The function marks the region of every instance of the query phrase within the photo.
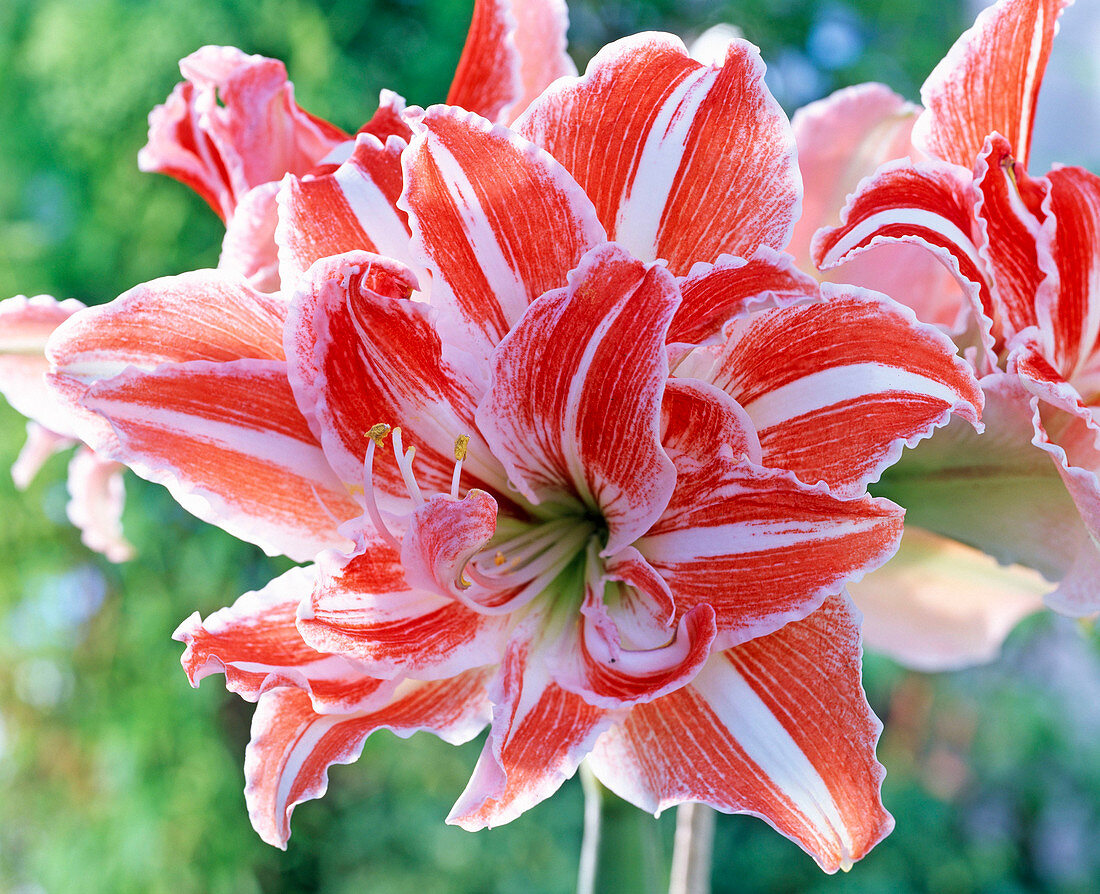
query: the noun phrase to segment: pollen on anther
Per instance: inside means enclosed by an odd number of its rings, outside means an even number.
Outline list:
[[[494,564],[498,567],[506,563],[506,559],[502,551],[497,551],[494,557]]]
[[[461,435],[456,438],[454,448],[454,456],[456,461],[460,462],[465,460],[467,455],[468,446],[470,439],[470,435]]]
[[[377,445],[381,447],[385,437],[390,433],[392,427],[387,424],[379,422],[373,425],[365,434]]]

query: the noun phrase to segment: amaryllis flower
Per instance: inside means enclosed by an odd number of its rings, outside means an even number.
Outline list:
[[[196,614],[178,629],[191,681],[224,671],[229,688],[258,703],[245,767],[250,818],[265,840],[285,847],[293,806],[326,790],[328,765],[353,761],[373,730],[432,730],[449,741],[465,741],[489,722],[489,740],[450,820],[471,829],[506,822],[555,791],[585,757],[607,786],[650,812],[689,800],[762,816],[832,871],[862,856],[892,825],[879,800],[878,728],[861,690],[858,625],[842,587],[890,557],[901,535],[901,510],[866,495],[866,483],[955,412],[976,423],[982,395],[948,339],[881,294],[816,284],[784,255],[801,194],[790,126],[765,87],[756,49],[736,40],[720,66],[696,63],[672,36],[642,35],[606,47],[581,78],[562,79],[535,100],[511,130],[455,106],[436,106],[413,119],[409,146],[359,136],[353,156],[334,171],[282,183],[277,233],[284,283],[297,282],[289,307],[223,272],[205,271],[150,283],[69,322],[50,343],[55,386],[111,421],[122,461],[168,486],[187,508],[270,550],[318,560],[202,621]]]
[[[277,220],[275,201],[279,181],[287,174],[301,176],[331,169],[351,153],[350,135],[299,107],[282,61],[246,53],[234,47],[205,46],[181,61],[180,68],[185,80],[150,114],[149,141],[138,155],[140,169],[168,174],[195,189],[227,224],[219,266],[247,277],[253,286],[265,291],[279,290],[274,230]],[[564,0],[475,0],[470,30],[446,101],[505,123],[511,122],[546,85],[560,76],[576,72],[565,50],[567,15]],[[389,137],[408,139],[404,99],[389,90],[382,90],[378,111],[359,130],[385,143]]]
[[[1003,0],[982,13],[929,78],[921,92],[925,106],[912,137],[931,160],[890,162],[862,184],[844,211],[843,224],[818,235],[814,255],[824,268],[857,256],[873,257],[879,244],[909,242],[940,259],[964,287],[966,297],[958,306],[970,318],[966,352],[980,376],[987,403],[983,436],[953,424],[890,472],[881,490],[908,507],[910,520],[929,530],[980,549],[1002,563],[1022,563],[1059,585],[1045,600],[1054,609],[1077,617],[1100,611],[1098,534],[1100,530],[1100,457],[1095,448],[1097,392],[1093,379],[1098,357],[1093,270],[1098,262],[1099,180],[1080,168],[1057,167],[1040,179],[1028,175],[1027,164],[1036,100],[1063,2],[1059,0]],[[1036,585],[1014,574],[1001,602],[1006,614],[993,619],[983,649],[952,653],[941,646],[932,663],[954,663],[990,655],[1010,625],[1002,621],[1025,610]]]
[[[46,294],[31,298],[19,296],[0,302],[0,391],[15,410],[27,417],[27,440],[11,470],[16,486],[22,490],[29,485],[47,459],[55,453],[80,444],[68,402],[59,402],[47,386],[46,377],[49,367],[45,354],[46,342],[56,327],[85,306],[74,299],[59,302]],[[80,445],[70,461],[68,479],[70,499],[66,509],[69,519],[80,529],[83,543],[118,563],[132,557],[132,548],[121,532],[121,517],[124,501],[123,466],[101,456],[85,445]],[[109,426],[84,410],[80,415],[89,418],[89,424],[107,432]]]

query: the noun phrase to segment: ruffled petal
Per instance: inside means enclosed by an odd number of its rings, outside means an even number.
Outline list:
[[[824,284],[822,301],[763,311],[742,317],[728,325],[724,345],[699,349],[680,363],[676,374],[697,377],[720,387],[743,407],[759,434],[765,466],[792,471],[809,485],[824,480],[839,495],[857,496],[887,467],[898,460],[903,446],[913,446],[956,415],[978,426],[984,397],[969,365],[955,354],[955,345],[936,328],[918,322],[910,310],[875,293],[853,287]]]
[[[593,706],[551,682],[540,648],[528,635],[516,635],[489,690],[493,705],[491,731],[469,783],[446,820],[470,831],[505,824],[554,793],[572,775],[598,738],[618,715]]]
[[[913,141],[930,155],[970,168],[989,134],[996,132],[1004,135],[1016,151],[1020,163],[1026,169],[1037,97],[1057,27],[1057,18],[1071,0],[1002,0],[980,13],[973,26],[960,37],[922,86],[921,97],[925,109],[914,127]]]
[[[320,550],[348,543],[336,530],[340,523],[359,516],[362,510],[335,477],[296,406],[287,381],[286,364],[275,361],[245,360],[222,363],[165,364],[150,372],[133,369],[93,386],[84,400],[88,407],[109,419],[122,444],[114,457],[143,477],[165,485],[185,509],[272,554],[283,553],[299,561],[311,560]]]
[[[498,661],[503,651],[506,618],[488,616],[474,611],[455,599],[408,584],[399,554],[369,529],[359,530],[357,550],[349,557],[329,552],[318,557],[319,577],[308,603],[302,603],[297,626],[308,643],[319,650],[344,654],[362,662],[371,674],[435,680]]]
[[[517,131],[558,158],[591,198],[610,239],[619,241],[641,260],[666,259],[673,274],[684,275],[698,261],[715,262],[723,252],[749,258],[761,244],[780,250],[786,246],[799,210],[801,183],[795,159],[794,138],[786,117],[763,83],[764,66],[755,47],[742,40],[730,41],[722,66],[703,65],[691,59],[681,41],[672,35],[649,33],[621,39],[599,51],[581,79],[563,79],[544,92],[515,124]]]
[[[290,381],[300,407],[312,424],[332,467],[343,481],[358,485],[362,480],[370,428],[378,422],[402,428],[404,445],[416,447],[416,478],[427,493],[450,492],[455,461],[453,448],[459,435],[470,436],[465,474],[467,485],[487,487],[486,479],[503,489],[504,479],[476,430],[474,412],[480,389],[443,357],[444,345],[435,327],[433,310],[421,303],[405,300],[417,284],[411,272],[398,262],[362,251],[318,261],[301,281],[292,304],[286,334]],[[408,507],[409,491],[391,450],[379,449],[372,462],[372,481],[362,484]]]
[[[76,438],[75,424],[67,402],[60,401],[47,385],[46,377],[49,367],[46,352],[47,342],[58,327],[85,306],[74,299],[59,301],[46,294],[32,297],[18,296],[0,301],[0,392],[17,412],[61,436]]]
[[[435,106],[417,122],[417,133],[404,156],[405,188],[400,205],[410,212],[415,250],[421,251],[434,276],[432,302],[457,314],[475,357],[484,357],[519,320],[531,302],[547,290],[564,286],[567,275],[587,249],[606,238],[589,199],[555,159],[508,130],[455,108]]]
[[[186,646],[180,661],[193,688],[210,674],[223,673],[227,689],[254,703],[268,690],[289,686],[306,692],[313,710],[323,714],[343,714],[377,707],[389,699],[395,685],[368,676],[360,664],[341,655],[327,654],[311,648],[303,639],[295,625],[296,612],[301,601],[309,597],[316,575],[313,566],[291,569],[259,590],[243,594],[233,605],[214,612],[203,621],[197,611],[184,621],[172,636]]]
[[[81,540],[89,548],[101,553],[111,562],[125,562],[134,556],[134,548],[123,535],[121,521],[125,500],[123,477],[124,465],[111,461],[102,459],[87,447],[81,447],[74,455],[68,467],[68,487],[70,498],[66,508],[68,518],[81,532]]]
[[[718,336],[725,322],[753,308],[770,303],[783,304],[818,295],[817,281],[796,268],[793,257],[762,245],[749,260],[723,256],[714,265],[700,263],[679,283],[682,301],[669,329],[668,338],[669,343],[704,343]]]
[[[276,181],[256,186],[242,196],[233,215],[227,223],[217,269],[243,277],[255,290],[268,293],[279,291],[280,285],[278,256],[275,235],[278,219],[277,194],[280,186]]]
[[[668,584],[679,612],[708,603],[717,613],[718,636],[714,648],[725,648],[774,631],[789,622],[803,618],[848,582],[883,564],[898,549],[904,511],[888,502],[868,498],[843,500],[833,495],[824,484],[812,488],[796,480],[792,474],[719,457],[705,465],[696,461],[678,461],[676,490],[665,514],[635,547]]]
[[[47,461],[55,454],[76,445],[78,441],[58,434],[32,421],[27,421],[26,426],[27,438],[11,468],[13,482],[18,490],[25,490]]]
[[[568,16],[564,0],[476,0],[466,43],[447,97],[447,104],[464,108],[493,121],[509,123],[550,83],[561,76],[576,74],[576,69],[565,51]]]
[[[651,813],[685,801],[700,801],[725,812],[742,812],[760,816],[807,851],[827,873],[849,868],[893,828],[893,820],[881,805],[880,788],[885,772],[874,756],[881,725],[869,708],[860,683],[861,652],[857,622],[844,596],[834,596],[808,618],[713,657],[692,684],[658,701],[634,707],[628,717],[599,740],[589,761],[598,778],[615,793]]]
[[[680,299],[674,281],[661,265],[646,266],[612,243],[591,250],[570,275],[568,287],[544,294],[492,354],[492,383],[477,413],[479,426],[515,486],[533,502],[558,499],[582,504],[601,513],[610,531],[603,555],[611,556],[645,532],[664,509],[675,482],[675,472],[660,443],[660,406],[668,368],[664,347],[665,333]],[[543,362],[547,351],[554,352],[554,364]]]
[[[867,648],[886,654],[907,667],[926,672],[953,670],[995,660],[1008,633],[1023,617],[1040,609],[1049,586],[1036,571],[1017,565],[1005,566],[979,551],[908,524],[897,555],[883,567],[848,588],[863,616],[862,631]]]
[[[400,137],[392,136],[382,141],[368,133],[358,135],[351,156],[332,172],[301,177],[287,176],[279,190],[279,224],[275,236],[279,249],[279,268],[282,281],[291,289],[302,274],[317,260],[355,250],[367,251],[395,259],[407,265],[412,264],[409,228],[406,214],[396,207],[403,183],[400,157],[407,144]]]
[[[336,145],[349,138],[343,131],[301,110],[294,101],[294,93],[282,61],[246,54],[233,47],[206,46],[182,60],[179,67],[187,81],[177,86],[164,105],[157,106],[149,116],[149,141],[138,155],[139,168],[167,174],[194,188],[224,220],[229,220],[241,198],[256,185],[280,180],[286,173],[305,174]]]
[[[428,683],[407,681],[398,687],[387,704],[367,711],[351,714],[316,714],[307,695],[297,688],[278,688],[261,695],[253,720],[251,740],[245,754],[245,796],[252,825],[263,840],[284,850],[290,834],[290,816],[297,803],[323,796],[327,788],[329,766],[355,762],[369,734],[385,728],[404,739],[421,730],[432,732],[450,744],[460,744],[473,738],[485,724],[489,710],[484,691],[488,675],[485,671],[472,671],[448,680]]]

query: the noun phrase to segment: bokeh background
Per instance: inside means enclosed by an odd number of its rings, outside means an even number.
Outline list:
[[[186,515],[160,488],[129,476],[125,527],[139,558],[117,567],[88,552],[65,520],[65,457],[57,457],[23,495],[0,473],[0,892],[88,894],[250,892],[567,892],[574,888],[581,830],[581,787],[574,779],[554,798],[504,828],[470,835],[442,823],[475,761],[480,741],[457,750],[423,734],[404,742],[379,732],[356,765],[333,768],[327,798],[298,807],[286,854],[262,844],[246,822],[241,765],[252,707],[225,693],[215,677],[193,692],[180,669],[171,630],[196,608],[205,615],[287,567]],[[100,304],[140,281],[216,263],[222,228],[209,208],[184,186],[135,169],[148,112],[178,81],[177,60],[205,43],[230,44],[285,60],[303,106],[353,132],[373,111],[384,86],[423,106],[444,98],[469,18],[470,0],[4,0],[0,5],[0,296],[45,293]],[[718,817],[714,875],[715,892],[1089,892],[1100,890],[1100,637],[1088,626],[1039,615],[1013,633],[1000,660],[984,668],[936,676],[913,673],[873,655],[864,662],[868,697],[887,725],[879,753],[888,770],[883,796],[898,821],[897,830],[850,873],[826,878],[802,852],[753,817]],[[915,100],[922,80],[974,16],[964,3],[921,0],[680,0],[572,3],[571,48],[580,67],[607,40],[657,27],[691,38],[717,22],[732,22],[764,50],[769,82],[788,112],[841,86],[874,78]],[[1097,64],[1098,10],[1083,2],[1067,12],[1041,107],[1034,167],[1058,160],[1098,167]],[[615,809],[612,820],[624,852],[622,892],[657,890],[671,851],[672,813],[657,822],[631,809]],[[5,406],[0,407],[0,472],[10,465],[23,438],[23,421]]]

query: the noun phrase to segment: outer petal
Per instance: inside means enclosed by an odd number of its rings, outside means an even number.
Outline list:
[[[950,670],[995,660],[1006,636],[1020,619],[1042,607],[1042,595],[1051,588],[1038,573],[1018,565],[1005,567],[988,555],[908,524],[898,553],[887,565],[848,587],[863,616],[862,631],[866,645],[913,669],[929,672]]]
[[[12,479],[17,489],[22,490],[27,488],[45,463],[55,454],[76,445],[77,441],[55,433],[32,421],[28,421],[26,425],[27,438],[11,468]]]
[[[210,614],[204,622],[196,611],[175,630],[173,638],[187,645],[180,660],[193,688],[210,674],[225,673],[227,689],[254,703],[267,691],[288,685],[307,692],[313,710],[323,714],[342,714],[376,707],[390,699],[395,685],[368,676],[360,664],[345,657],[316,651],[304,642],[295,625],[296,609],[313,587],[316,572],[312,566],[291,569],[259,590],[243,594],[233,605]]]
[[[936,328],[919,323],[910,310],[874,293],[848,286],[824,285],[822,301],[744,315],[729,326],[721,347],[701,348],[678,365],[677,374],[705,379],[725,391],[744,408],[759,434],[764,465],[792,471],[807,484],[825,480],[837,494],[857,496],[899,457],[903,446],[912,446],[957,414],[977,426],[984,398],[968,364],[956,356],[954,344]]]
[[[433,312],[426,305],[405,300],[417,283],[409,270],[397,262],[361,251],[318,261],[298,285],[286,331],[291,384],[302,412],[310,419],[332,467],[343,481],[358,484],[363,478],[363,463],[369,441],[367,430],[377,422],[402,427],[404,444],[416,447],[416,478],[428,493],[449,492],[454,466],[454,441],[462,434],[471,436],[465,477],[469,486],[486,486],[485,479],[504,485],[500,472],[475,428],[474,412],[480,389],[443,357],[443,343],[435,328]],[[374,457],[371,487],[406,507],[409,492],[390,449],[383,449]]]
[[[534,503],[543,498],[577,500],[603,514],[610,532],[603,555],[613,555],[646,531],[662,512],[674,485],[675,472],[660,443],[660,405],[668,368],[664,345],[666,330],[680,299],[671,276],[660,265],[647,268],[616,245],[608,244],[589,252],[570,276],[569,287],[542,295],[492,355],[492,386],[478,409],[479,427],[508,472],[509,480]],[[554,364],[542,362],[547,350],[555,352]]]
[[[118,463],[100,458],[91,449],[82,446],[74,455],[68,470],[68,486],[70,498],[67,508],[68,519],[81,531],[82,542],[91,549],[103,553],[111,562],[123,562],[133,557],[134,548],[123,536],[121,520],[125,499],[124,485],[122,475],[124,467]]]
[[[453,745],[470,740],[484,726],[489,709],[484,696],[487,674],[483,671],[472,671],[449,680],[427,683],[407,681],[398,687],[387,704],[368,711],[341,715],[315,713],[308,697],[296,688],[278,688],[261,695],[252,724],[252,737],[245,755],[246,799],[253,827],[265,842],[284,849],[290,834],[290,816],[296,804],[321,796],[326,792],[330,765],[352,763],[358,758],[367,737],[378,729],[387,729],[404,739],[421,730],[428,730]]]
[[[669,343],[702,343],[715,339],[725,322],[754,308],[769,303],[785,304],[818,295],[817,282],[797,269],[789,255],[761,246],[749,260],[726,256],[713,265],[700,263],[692,267],[691,273],[680,282],[682,302],[673,319],[668,335]]]
[[[763,818],[802,847],[828,872],[849,868],[894,827],[881,803],[879,791],[884,771],[873,756],[881,725],[869,709],[860,682],[861,654],[857,622],[844,596],[834,596],[808,618],[713,657],[691,685],[653,703],[636,706],[626,720],[600,739],[589,761],[595,773],[611,790],[647,811],[657,812],[684,801],[701,801],[725,812],[747,812]]]
[[[341,130],[304,112],[296,104],[282,61],[247,55],[233,47],[206,46],[182,60],[179,68],[188,82],[178,85],[164,105],[156,107],[150,115],[149,143],[138,153],[141,170],[165,173],[194,188],[225,221],[231,217],[238,202],[252,187],[282,178],[287,173],[304,174],[334,146],[349,138]]]
[[[91,387],[85,404],[110,420],[122,443],[116,458],[147,479],[165,484],[181,504],[196,515],[274,554],[283,553],[299,561],[311,560],[320,550],[346,542],[335,532],[340,522],[359,516],[361,510],[334,475],[295,404],[286,377],[286,365],[276,361],[246,360],[222,363],[167,364],[147,373],[134,369]]]
[[[60,436],[75,437],[75,429],[70,410],[64,402],[60,402],[47,386],[46,375],[50,367],[46,355],[46,344],[53,332],[73,315],[84,308],[83,304],[73,299],[60,302],[46,294],[32,297],[18,296],[0,302],[0,391],[15,410]]]
[[[438,106],[431,108],[417,124],[417,133],[404,156],[405,190],[400,203],[411,215],[415,250],[421,251],[434,275],[432,303],[449,309],[458,315],[476,356],[485,356],[523,315],[531,301],[547,290],[565,285],[566,277],[585,251],[606,238],[589,200],[556,160],[511,132],[458,109]]]
[[[791,474],[718,457],[707,465],[683,459],[677,463],[677,488],[665,514],[635,547],[670,586],[677,609],[683,612],[698,604],[711,604],[717,615],[718,636],[714,648],[725,648],[780,629],[785,623],[805,617],[846,583],[883,564],[896,551],[901,535],[903,510],[885,501],[837,499],[823,484],[813,489],[797,481]]]
[[[279,267],[275,235],[278,218],[276,198],[279,188],[277,181],[259,185],[243,195],[233,215],[228,221],[218,264],[218,269],[244,277],[252,287],[262,292],[277,292],[280,286]]]
[[[565,51],[568,16],[564,0],[476,0],[470,30],[447,99],[447,104],[464,108],[491,120],[508,124],[551,82],[561,76],[576,74],[576,69]]]
[[[515,635],[489,693],[493,704],[491,732],[470,781],[448,817],[448,821],[471,831],[507,823],[555,792],[572,775],[600,735],[618,715],[593,706],[550,682],[539,645],[531,641],[529,633]]]
[[[922,86],[921,95],[925,109],[914,128],[913,141],[929,154],[960,165],[971,167],[989,133],[997,132],[1004,135],[1017,152],[1021,164],[1026,168],[1036,101],[1057,26],[1057,18],[1071,0],[1002,0],[980,13],[971,29],[963,34]]]
[[[368,133],[358,135],[351,157],[332,172],[299,178],[292,176],[285,178],[279,191],[279,225],[275,235],[279,248],[279,263],[281,280],[292,288],[298,279],[316,260],[354,250],[363,250],[393,258],[408,265],[412,263],[409,229],[406,214],[395,207],[403,185],[400,156],[407,144],[401,137],[392,136],[383,141]]]
[[[679,38],[662,34],[642,34],[609,44],[592,60],[583,78],[562,80],[546,91],[515,124],[518,131],[561,161],[593,201],[610,239],[620,241],[641,260],[666,259],[672,272],[685,275],[696,261],[713,262],[724,252],[747,258],[762,244],[781,250],[787,243],[798,212],[801,188],[789,122],[763,82],[764,66],[755,47],[739,39],[730,42],[723,66],[705,66],[691,59]]]
[[[319,650],[342,653],[361,661],[373,675],[437,679],[498,661],[504,647],[504,629],[508,619],[480,614],[448,596],[409,586],[398,553],[365,526],[357,533],[357,549],[349,558],[329,551],[318,558],[320,575],[308,603],[303,603],[299,615],[298,627],[306,641]]]

